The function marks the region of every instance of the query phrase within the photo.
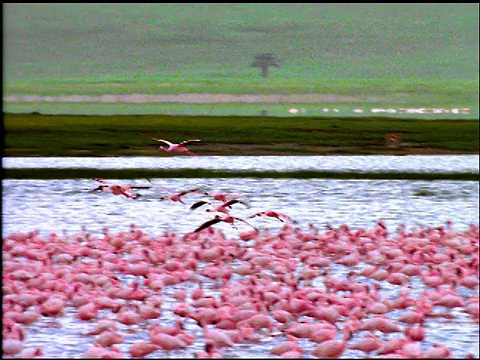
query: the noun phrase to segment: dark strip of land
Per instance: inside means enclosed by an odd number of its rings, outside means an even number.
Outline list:
[[[159,178],[267,178],[282,179],[286,178],[295,179],[342,179],[346,180],[350,179],[381,180],[425,180],[429,181],[440,180],[475,181],[480,181],[480,176],[478,173],[463,172],[461,173],[437,173],[415,172],[399,172],[391,171],[385,172],[313,171],[308,170],[279,172],[273,171],[241,171],[219,170],[191,169],[166,170],[152,169],[100,169],[82,168],[60,169],[45,169],[35,168],[33,169],[4,169],[4,177],[8,179],[90,179],[97,178],[120,179]]]
[[[479,121],[446,119],[433,121],[377,117],[350,118],[316,117],[297,117],[285,118],[262,116],[181,116],[159,115],[116,115],[104,116],[82,115],[46,115],[32,113],[28,114],[4,114],[5,147],[3,155],[9,157],[57,157],[86,156],[90,157],[111,156],[174,156],[157,150],[159,144],[151,139],[156,136],[176,143],[188,139],[202,139],[201,143],[191,145],[190,150],[200,155],[224,155],[231,156],[254,155],[390,155],[479,154]],[[388,146],[385,136],[390,133],[396,134],[402,142],[397,146]]]

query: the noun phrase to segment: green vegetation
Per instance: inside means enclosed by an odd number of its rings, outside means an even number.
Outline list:
[[[474,181],[480,181],[480,175],[477,173],[430,173],[408,172],[382,172],[374,173],[352,172],[318,171],[289,171],[285,172],[267,171],[240,171],[218,170],[192,169],[167,170],[157,169],[101,169],[103,170],[85,168],[67,169],[27,169],[5,169],[5,178],[12,179],[41,179],[45,180],[54,179],[76,179],[83,178],[90,179],[94,178],[123,179],[156,178],[266,178],[283,179],[287,178],[304,179],[320,178],[327,179],[361,179],[384,180],[424,180],[428,181],[441,180]],[[421,196],[426,194],[415,194]]]
[[[249,116],[236,116],[227,117],[217,116],[115,115],[110,116],[50,115],[32,114],[4,114],[5,145],[4,156],[173,156],[157,151],[158,145],[151,137],[159,137],[175,142],[196,138],[202,139],[202,143],[191,145],[191,150],[201,155],[330,155],[343,154],[347,155],[374,154],[479,154],[479,122],[468,120],[437,120],[433,121],[394,119],[382,117],[358,118],[310,117],[288,118]],[[396,133],[400,138],[403,144],[396,148],[387,147],[385,137],[386,133]]]
[[[271,70],[271,78],[335,79],[414,78],[478,79],[478,3],[438,4],[329,4],[251,4],[165,4],[4,4],[5,78],[9,80],[24,79],[88,79],[104,82],[127,78],[133,80],[151,78],[159,80],[173,76],[196,80],[205,76],[213,81],[228,78],[261,78],[257,69],[250,66],[255,53],[274,53],[281,63],[281,68]]]
[[[187,79],[177,79],[173,78],[160,81],[153,79],[145,79],[140,82],[125,80],[116,82],[90,83],[87,78],[85,83],[79,83],[67,81],[23,81],[7,82],[4,89],[4,95],[24,95],[53,96],[84,95],[94,96],[132,94],[162,94],[166,95],[192,93],[235,94],[314,94],[331,94],[335,98],[349,97],[345,100],[333,100],[332,104],[338,107],[338,103],[347,103],[353,106],[369,107],[418,108],[422,107],[435,108],[470,108],[474,111],[478,111],[478,81],[474,80],[418,79],[327,79],[316,80],[310,79],[234,79],[229,78],[214,80],[200,79],[194,82]],[[141,111],[145,104],[128,104],[127,106]],[[73,108],[76,103],[70,103],[68,107]],[[267,107],[271,105],[262,104],[257,106]],[[330,103],[326,100],[323,105]],[[119,106],[126,107],[125,103]],[[54,108],[57,104],[49,107]],[[77,107],[86,105],[82,104]]]
[[[256,4],[167,4],[45,4],[4,4],[4,95],[30,94],[55,96],[74,94],[95,95],[144,93],[155,94],[200,93],[221,93],[252,94],[277,93],[288,94],[319,93],[361,97],[360,104],[375,104],[379,107],[467,107],[478,113],[479,29],[478,3],[439,4],[413,3],[378,4],[374,3]],[[263,79],[256,68],[250,66],[256,53],[274,53],[281,67],[270,69],[269,79]]]

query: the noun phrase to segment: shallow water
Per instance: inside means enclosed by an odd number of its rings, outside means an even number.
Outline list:
[[[344,223],[354,230],[362,227],[371,228],[382,219],[392,233],[402,224],[410,228],[444,225],[450,219],[456,231],[466,230],[470,224],[479,225],[479,182],[441,181],[323,180],[221,179],[151,179],[154,183],[172,191],[179,191],[199,186],[206,190],[228,192],[247,195],[250,207],[235,204],[231,214],[243,217],[268,209],[283,212],[298,221],[298,226],[305,230],[310,223],[323,230],[329,225],[336,227]],[[135,200],[104,193],[88,193],[99,184],[92,180],[3,180],[3,236],[18,231],[38,230],[43,237],[53,232],[70,235],[84,228],[92,234],[100,234],[103,227],[109,227],[111,234],[128,230],[131,223],[152,236],[159,236],[166,230],[174,231],[182,236],[213,216],[199,209],[192,211],[187,207],[202,197],[196,194],[188,194],[183,198],[187,205],[159,200],[161,190],[152,188],[138,191],[143,195]],[[93,327],[92,323],[75,320],[74,311],[69,310],[66,316],[57,319],[45,318],[29,326],[25,347],[41,346],[47,357],[78,357],[91,346],[92,338],[83,335]],[[478,357],[478,324],[473,323],[466,314],[454,310],[455,319],[429,319],[425,326],[428,337],[422,343],[423,351],[437,341],[448,347],[454,357],[462,357],[469,352]],[[250,357],[272,357],[268,351],[286,338],[279,334],[264,338],[260,343],[244,343],[222,351],[226,357],[243,358]],[[132,332],[125,326],[119,323],[119,329],[126,339],[116,347],[127,354],[131,342],[149,339],[145,331],[138,327]],[[157,321],[170,325],[175,319],[171,311],[175,301],[170,295],[180,286],[164,288],[163,316]],[[192,357],[194,352],[202,350],[203,342],[199,340],[184,351],[173,351],[168,355],[162,351],[155,352],[147,357],[169,356],[173,358]],[[270,229],[274,233],[282,224],[271,218],[256,218],[249,221],[261,229]],[[228,237],[235,237],[238,233],[227,224],[216,224]],[[304,357],[311,358],[312,343],[302,338],[300,344],[305,351]],[[365,356],[362,352],[347,349],[342,357],[361,358]],[[352,269],[336,265],[332,270],[332,275],[341,276]],[[382,290],[385,297],[395,296],[397,290],[388,284]],[[149,185],[144,179],[117,182],[124,184]],[[198,335],[198,327],[187,320],[186,329]],[[414,291],[418,295],[424,288],[419,282]],[[123,281],[131,282],[134,276],[124,276]],[[185,282],[180,287],[188,289],[193,286]],[[238,230],[247,230],[248,226],[240,224]],[[389,340],[397,335],[390,334],[382,337]],[[478,288],[465,295],[478,294]],[[207,293],[217,295],[216,290],[210,289]],[[321,286],[322,282],[314,282],[313,286]],[[231,281],[239,281],[235,275]]]
[[[443,225],[450,220],[457,231],[466,230],[470,224],[479,225],[479,182],[441,181],[330,180],[256,179],[151,179],[158,187],[139,190],[141,197],[135,200],[104,193],[90,193],[89,190],[99,185],[93,180],[3,180],[2,209],[3,236],[20,231],[38,230],[42,237],[53,233],[70,235],[83,229],[93,234],[102,234],[102,227],[109,227],[111,234],[128,230],[131,223],[152,236],[159,236],[168,230],[184,235],[212,217],[211,213],[204,212],[202,208],[191,211],[189,206],[204,196],[190,193],[183,198],[187,205],[158,199],[166,194],[165,189],[176,192],[200,186],[203,190],[235,193],[247,196],[249,207],[236,203],[231,211],[235,216],[246,217],[260,211],[271,209],[285,213],[298,222],[298,226],[305,230],[311,224],[323,230],[345,224],[353,229],[373,227],[378,221],[383,221],[392,233],[403,223],[408,229]],[[386,170],[440,172],[478,172],[478,155],[466,156],[345,156],[279,157],[271,156],[259,157],[181,157],[154,158],[150,157],[86,158],[3,158],[3,166],[11,168],[47,167],[134,168],[184,168],[274,170],[281,171],[315,169],[345,171],[379,171]],[[84,335],[94,324],[74,319],[75,311],[69,309],[66,315],[57,319],[45,318],[29,326],[25,347],[41,346],[47,357],[78,357],[91,346],[92,339]],[[421,344],[424,350],[437,341],[451,349],[453,357],[463,357],[468,351],[478,357],[478,324],[473,323],[464,313],[454,310],[455,320],[429,319],[425,325],[428,336]],[[264,338],[260,343],[244,343],[233,348],[221,350],[226,357],[272,357],[267,351],[285,339],[281,334]],[[148,337],[143,329],[137,327],[133,332],[120,323],[119,329],[125,337],[124,343],[116,347],[128,354],[129,344]],[[172,323],[174,316],[171,311],[175,301],[171,295],[180,286],[164,288],[163,316],[158,320],[162,323]],[[274,219],[261,217],[248,220],[260,229],[279,230],[282,224]],[[173,358],[190,357],[204,346],[200,339],[185,351],[173,351],[168,355]],[[305,351],[304,358],[312,357],[313,343],[301,338],[299,343]],[[227,236],[235,238],[238,232],[227,224],[216,224]],[[126,185],[150,186],[145,179],[114,181]],[[384,297],[396,297],[395,288],[387,285],[382,289]],[[360,358],[365,356],[359,351],[347,350],[342,357]],[[345,275],[349,269],[342,266],[334,266],[332,273],[337,276]],[[198,327],[187,320],[186,329],[198,335]],[[425,288],[419,282],[414,290],[417,295]],[[158,351],[147,357],[168,356]],[[217,291],[210,288],[207,282],[208,294],[217,295]],[[125,282],[133,282],[133,276],[123,276]],[[188,289],[193,285],[184,282],[180,287]],[[248,225],[240,224],[239,230],[248,230]],[[321,287],[323,282],[314,280],[313,285]],[[464,295],[479,294],[478,288]],[[392,333],[383,339],[396,337]],[[231,281],[240,280],[234,276]]]
[[[231,156],[207,156],[191,157],[187,156],[155,157],[28,157],[7,157],[2,159],[3,168],[78,168],[121,169],[133,168],[150,169],[175,169],[198,168],[216,170],[270,170],[283,171],[306,170],[343,171],[356,171],[360,172],[379,171],[445,172],[479,172],[479,155],[438,155],[372,156],[367,156]]]
[[[439,226],[452,219],[458,228],[466,228],[471,223],[478,224],[479,192],[479,182],[445,181],[326,180],[270,179],[248,179],[152,179],[153,183],[172,192],[177,192],[197,187],[210,191],[229,192],[247,196],[250,208],[238,204],[233,208],[236,216],[245,217],[259,211],[269,209],[286,213],[304,227],[311,223],[322,228],[328,224],[335,226],[345,223],[354,227],[371,227],[381,220],[394,229],[403,224],[409,227],[428,226]],[[132,222],[148,233],[161,234],[165,229],[185,234],[213,216],[201,210],[189,211],[189,206],[203,197],[197,194],[188,194],[183,198],[188,206],[175,202],[160,201],[158,197],[165,195],[165,191],[155,187],[139,190],[141,197],[136,200],[104,193],[88,192],[99,184],[93,180],[3,180],[3,234],[28,230],[38,230],[43,234],[65,231],[70,232],[80,231],[82,225],[92,232],[101,232],[102,227],[107,226],[114,231],[125,231]],[[117,181],[125,185],[150,186],[146,180]],[[279,223],[257,217],[259,224],[279,229]],[[220,225],[229,235],[235,233],[227,224]]]

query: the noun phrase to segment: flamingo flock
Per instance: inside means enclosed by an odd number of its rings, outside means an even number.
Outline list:
[[[247,207],[249,206],[245,195],[222,193],[216,193],[205,191],[201,187],[176,192],[172,192],[159,185],[153,184],[151,180],[146,179],[160,191],[159,200],[168,200],[186,205],[182,198],[189,194],[198,194],[210,197],[212,201],[206,200],[198,200],[189,207],[191,211],[198,209],[208,204],[210,208],[205,209],[205,212],[211,212],[222,213],[225,215],[216,214],[213,218],[208,220],[192,231],[195,233],[221,222],[230,224],[234,229],[238,229],[234,223],[237,222],[243,222],[258,232],[258,229],[246,220],[237,216],[232,216],[230,212],[234,204],[241,204]],[[91,192],[100,191],[109,192],[115,195],[123,195],[128,198],[137,199],[141,196],[139,193],[127,193],[132,189],[149,189],[151,186],[127,186],[116,184],[112,184],[106,180],[97,178],[95,180],[104,184],[90,191]],[[276,211],[270,210],[266,210],[252,214],[247,218],[253,218],[262,216],[274,218],[282,222],[289,222],[294,224],[298,223],[286,214]],[[217,203],[211,202],[214,200],[219,202]]]
[[[367,111],[376,114],[380,113],[395,114],[395,113],[402,114],[452,114],[467,115],[471,113],[470,108],[454,108],[450,109],[444,108],[397,108],[399,109],[389,108],[386,109],[382,108],[374,108],[367,110],[357,108],[350,111],[361,114]],[[291,108],[287,111],[292,114],[306,113],[307,109],[303,108],[299,109],[295,108]],[[335,108],[322,108],[321,111],[325,113],[332,112],[337,113],[341,112],[345,112],[345,110],[341,111]]]
[[[311,224],[305,229],[291,223],[285,223],[278,233],[256,229],[248,239],[226,237],[221,230],[206,225],[202,230],[181,235],[166,231],[160,236],[150,235],[131,225],[130,230],[113,234],[106,228],[100,237],[84,231],[68,236],[51,235],[45,238],[35,232],[15,233],[3,238],[3,355],[9,357],[43,357],[48,349],[40,346],[25,348],[24,343],[35,324],[71,315],[90,329],[80,336],[90,339],[90,346],[80,351],[79,356],[107,358],[187,356],[199,358],[222,358],[231,356],[238,349],[262,343],[268,357],[308,357],[325,358],[354,357],[452,358],[452,350],[431,339],[430,331],[446,321],[479,322],[479,227],[472,225],[464,232],[455,231],[451,223],[439,227],[389,231],[382,222],[370,229],[353,230],[346,225],[322,231]],[[127,342],[127,333],[136,332],[137,340]],[[473,358],[475,354],[464,352],[461,357]],[[165,315],[174,322],[165,324]]]

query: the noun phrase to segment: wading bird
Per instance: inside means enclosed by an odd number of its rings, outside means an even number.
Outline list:
[[[284,222],[284,220],[294,223],[298,223],[285,214],[277,212],[270,210],[266,210],[268,211],[264,211],[256,213],[248,217],[251,218],[252,218],[260,216],[266,216],[275,218],[281,221],[282,222]]]
[[[205,192],[204,192],[203,194],[211,197],[216,200],[224,202],[226,202],[229,200],[233,199],[237,199],[246,198],[246,196],[244,195],[240,195],[228,193]]]
[[[196,233],[213,225],[219,222],[225,222],[230,224],[233,228],[237,229],[238,228],[234,225],[234,221],[238,220],[243,222],[250,226],[254,229],[258,231],[255,227],[245,220],[241,218],[229,215],[223,216],[217,215],[212,219],[208,221],[207,221],[201,225],[196,229],[192,232]]]
[[[149,189],[151,186],[129,186],[116,184],[112,184],[105,180],[99,178],[95,178],[95,180],[103,184],[89,191],[94,192],[98,191],[111,193],[114,195],[123,195],[128,198],[132,198],[135,199],[141,195],[137,193],[131,193],[132,190],[143,189]]]
[[[231,209],[233,204],[240,203],[244,205],[248,205],[246,203],[240,200],[236,199],[233,199],[226,202],[224,202],[218,205],[215,205],[207,201],[203,200],[197,202],[193,204],[190,208],[190,210],[193,210],[198,208],[206,204],[212,205],[213,209],[206,209],[206,212],[221,212],[227,214],[228,214],[230,209]]]
[[[153,140],[159,142],[163,143],[169,147],[167,148],[161,145],[158,149],[166,152],[172,152],[185,153],[194,156],[199,155],[192,152],[185,147],[185,145],[192,143],[197,143],[202,141],[198,139],[186,140],[181,142],[177,144],[169,142],[169,141],[161,139],[153,138]]]
[[[401,145],[401,142],[399,136],[396,134],[390,133],[385,136],[388,148],[389,147],[397,147]]]

